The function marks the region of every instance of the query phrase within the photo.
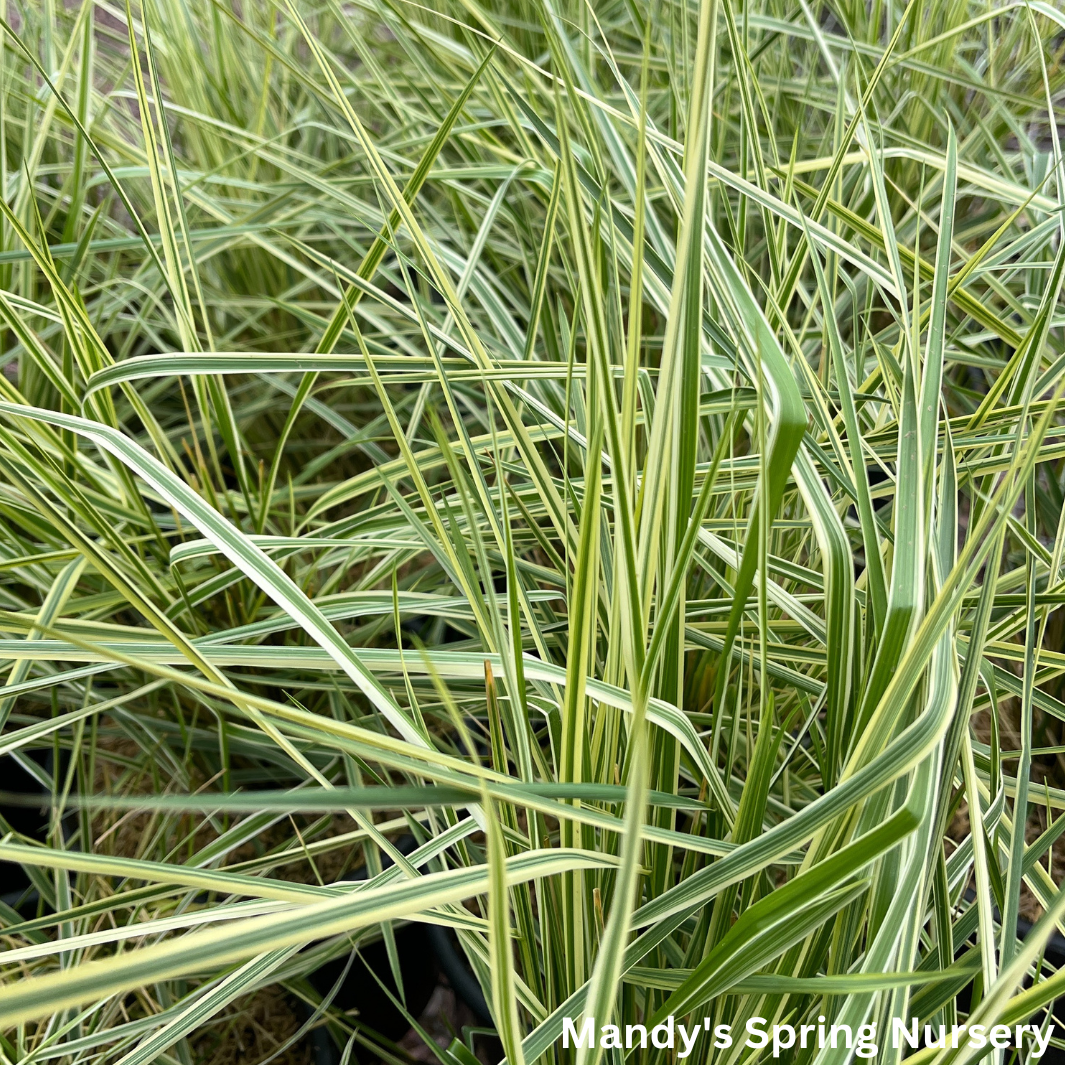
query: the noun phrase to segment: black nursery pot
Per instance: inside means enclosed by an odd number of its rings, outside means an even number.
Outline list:
[[[19,796],[41,795],[41,805],[14,803],[0,803],[0,813],[11,829],[23,835],[43,841],[47,835],[49,825],[48,796],[40,782],[10,755],[0,756],[0,791]],[[14,862],[0,861],[0,899],[12,908],[28,902],[36,897],[29,878],[22,866]],[[27,758],[46,768],[53,760],[50,753],[30,753]]]
[[[1055,932],[1050,936],[1044,951],[1045,960],[1057,970],[1065,969],[1065,938]],[[1065,1017],[1065,997],[1058,999],[1029,1017],[1022,1019],[1028,1023],[1042,1024],[1046,1020],[1048,1011],[1058,1018]],[[1050,1045],[1040,1060],[1038,1065],[1065,1065],[1065,1051]],[[964,1012],[970,1012],[974,985],[970,983],[960,990],[956,998],[956,1004]],[[1032,923],[1022,918],[1017,919],[1017,934],[1020,939],[1025,939],[1033,927]],[[1062,1028],[1055,1021],[1055,1035],[1060,1036]],[[997,906],[994,911],[994,920],[999,921]],[[1023,986],[1030,987],[1030,980],[1026,979]],[[970,890],[969,899],[975,897]],[[960,948],[956,953],[960,956]]]
[[[341,1011],[357,1010],[358,1020],[392,1042],[398,1041],[409,1029],[410,1023],[381,987],[382,983],[396,999],[405,1000],[409,1014],[416,1017],[424,1010],[437,983],[438,970],[424,925],[411,924],[395,929],[395,940],[404,995],[400,995],[394,979],[384,940],[360,948],[332,1001],[332,1006]],[[342,975],[349,959],[342,957],[329,962],[311,974],[310,981],[320,994],[327,995]]]
[[[1050,937],[1044,950],[1045,959],[1058,971],[1065,967],[1065,938],[1055,931]],[[1065,1065],[1065,1050],[1050,1046],[1039,1061],[1039,1065]],[[1057,1018],[1065,1017],[1065,998],[1060,998],[1049,1005],[1050,1012]],[[1018,936],[1023,939],[1027,937],[1033,925],[1022,917],[1017,920]],[[1029,1019],[1029,1023],[1043,1023],[1048,1010],[1044,1009],[1035,1016]],[[1061,1036],[1061,1027],[1055,1024],[1055,1034]]]
[[[398,1041],[411,1028],[407,1016],[395,1006],[381,985],[406,1005],[407,1014],[416,1018],[424,1011],[442,972],[458,997],[467,1005],[482,1024],[492,1025],[491,1015],[479,985],[454,936],[446,929],[433,925],[411,923],[393,930],[404,994],[400,996],[394,980],[385,942],[381,940],[359,949],[330,1005],[341,1011],[356,1010],[361,1023],[392,1042]],[[341,957],[324,965],[309,976],[310,982],[323,997],[331,991],[348,965],[349,957]],[[331,1060],[319,1039],[315,1047],[316,1065],[331,1065]],[[396,845],[401,853],[408,854],[418,846],[412,836],[400,838]],[[366,879],[367,871],[363,868],[352,874],[350,880]],[[393,863],[385,856],[381,857],[384,867]]]

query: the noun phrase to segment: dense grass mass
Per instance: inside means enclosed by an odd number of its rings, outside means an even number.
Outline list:
[[[508,1063],[624,1061],[624,1051],[562,1049],[562,1016],[650,1025],[662,1017],[790,1023],[1037,1023],[1065,986],[1045,948],[1065,925],[1059,838],[1065,828],[1065,402],[1065,171],[1055,110],[1065,103],[1065,15],[1048,0],[647,0],[321,0],[3,0],[0,42],[0,789],[50,792],[42,830],[27,827],[39,796],[3,797],[0,1047],[5,1062],[214,1062],[220,1031],[262,994],[302,996],[354,1060],[407,1060],[372,1025],[323,1001],[306,977],[329,959],[395,936],[410,919],[452,927],[482,986]],[[707,1035],[690,1060],[772,1060],[771,1049],[712,1049]],[[794,1062],[845,1062],[844,1045],[784,1052]],[[969,1059],[971,1051],[924,1049],[921,1060]],[[648,1047],[635,1060],[665,1065],[673,1053]],[[470,1062],[459,1038],[440,1063]]]

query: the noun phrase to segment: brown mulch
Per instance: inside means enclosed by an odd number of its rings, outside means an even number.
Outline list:
[[[1043,783],[1052,788],[1065,788],[1065,759],[1060,755],[1034,758],[1032,766],[1030,796],[1031,800],[1038,800]],[[1000,704],[999,718],[1000,728],[1000,742],[1004,750],[1018,750],[1021,745],[1019,730],[1019,705],[1017,699],[1011,699]],[[1056,885],[1065,882],[1065,840],[1060,842],[1049,851],[1050,865],[1046,854],[1041,859],[1041,864]],[[1045,806],[1033,801],[1026,824],[1025,838],[1028,844],[1032,844],[1047,827],[1047,811]],[[1020,916],[1033,923],[1044,913],[1043,908],[1026,884],[1022,882],[1019,909]],[[967,804],[963,803],[955,815],[947,832],[951,839],[959,843],[969,835],[970,824]],[[978,741],[988,745],[991,740],[991,721],[988,711],[982,711],[973,718],[973,733]],[[1056,733],[1055,723],[1050,723],[1049,746],[1061,741]],[[1006,763],[1006,773],[1013,774],[1016,770],[1016,761]],[[1044,724],[1037,710],[1036,730]],[[1059,810],[1055,816],[1065,816]]]
[[[194,1065],[258,1065],[270,1058],[272,1065],[311,1065],[314,1055],[309,1035],[278,1054],[279,1049],[298,1031],[303,1022],[289,993],[274,984],[235,1001],[197,1030],[188,1040]],[[97,737],[94,788],[96,794],[155,795],[157,788],[143,749],[133,740],[108,729]],[[159,824],[159,813],[147,811],[98,810],[92,818],[94,852],[119,857],[141,858],[153,844]],[[171,847],[183,840],[183,846],[198,850],[217,838],[217,830],[199,815],[183,815],[169,833],[164,846]],[[233,852],[229,859],[233,863],[253,858],[295,836],[291,824],[285,819]],[[349,859],[350,847],[316,857],[317,870],[327,884],[337,877]],[[299,882],[316,883],[317,878],[306,859],[301,858],[275,871],[270,875]],[[315,834],[315,840],[353,830],[355,826],[349,817],[339,815],[325,831]],[[192,783],[194,789],[204,784],[203,774],[195,774]],[[297,819],[302,832],[308,819]]]
[[[279,1049],[298,1031],[303,1021],[292,998],[275,984],[233,1002],[190,1036],[188,1041],[194,1065],[255,1065],[268,1060],[274,1065],[311,1065],[314,1058],[310,1036],[278,1054]],[[120,735],[110,721],[97,740],[94,788],[97,794],[155,794],[158,788],[144,751],[133,739]],[[94,851],[122,857],[148,857],[160,825],[158,812],[98,810],[93,817]],[[444,1048],[467,1027],[477,1027],[477,1018],[442,977],[417,1022],[435,1046]],[[361,862],[361,855],[352,855],[352,846],[313,856],[313,863],[303,856],[269,870],[270,877],[304,883],[334,882]],[[286,842],[291,848],[298,840],[291,821],[285,818],[228,855],[227,866],[256,858]],[[172,826],[163,845],[171,848],[191,832],[192,838],[181,845],[196,850],[216,839],[217,831],[199,815],[169,816]],[[413,1027],[400,1040],[397,1047],[414,1062],[436,1063],[436,1055]],[[313,843],[353,831],[357,826],[347,814],[333,815],[327,827],[313,832]],[[316,817],[296,816],[295,824],[305,838]],[[496,1058],[491,1049],[477,1043],[477,1057],[486,1063]],[[201,773],[191,782],[194,789],[204,785]]]
[[[194,1065],[257,1065],[271,1058],[271,1065],[311,1065],[312,1057],[311,1039],[308,1035],[280,1053],[280,1049],[299,1029],[303,1022],[289,996],[279,986],[269,986],[232,1003],[198,1030],[188,1041]]]

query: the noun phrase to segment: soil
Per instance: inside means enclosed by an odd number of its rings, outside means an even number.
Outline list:
[[[303,1023],[290,996],[277,985],[263,988],[246,998],[236,1000],[188,1039],[194,1065],[262,1065],[269,1060],[272,1065],[311,1065],[312,1049],[310,1039],[304,1038],[284,1050],[280,1050],[295,1034]]]
[[[1065,788],[1065,760],[1059,755],[1051,757],[1038,757],[1033,759],[1030,794],[1033,799],[1038,799],[1040,788],[1044,783],[1051,788]],[[1017,699],[1011,699],[1000,704],[999,722],[1001,735],[1000,742],[1004,750],[1016,750],[1020,748],[1019,721],[1019,705]],[[1059,885],[1065,881],[1065,847],[1060,841],[1040,861],[1054,883]],[[1047,808],[1034,802],[1030,807],[1025,834],[1027,843],[1032,844],[1047,827]],[[1022,883],[1019,904],[1020,916],[1033,924],[1044,913],[1043,908],[1026,884]],[[969,835],[970,827],[968,807],[964,802],[955,815],[948,830],[951,839],[960,842]],[[991,723],[988,711],[982,711],[973,718],[973,734],[980,743],[991,744]],[[1036,733],[1045,733],[1049,727],[1050,735],[1038,745],[1053,745],[1060,742],[1059,731],[1060,723],[1043,721],[1037,711]],[[1016,761],[1006,763],[1006,772],[1016,772]],[[1057,816],[1065,816],[1060,810]]]

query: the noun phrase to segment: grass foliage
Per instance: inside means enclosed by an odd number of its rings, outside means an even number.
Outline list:
[[[190,1062],[195,1032],[260,986],[302,988],[314,967],[415,917],[454,928],[486,992],[509,1065],[560,1059],[595,1065],[602,1051],[561,1051],[561,1018],[772,1020],[1025,1022],[1065,988],[1041,954],[1065,914],[1055,863],[1062,812],[1065,390],[1065,179],[1055,115],[1065,88],[1065,16],[1048,0],[748,0],[438,0],[255,0],[3,0],[0,60],[0,660],[0,754],[29,766],[52,795],[48,842],[6,834],[0,858],[25,865],[33,892],[1,906],[0,1050],[10,1062]],[[385,1054],[362,1025],[333,1014],[332,1029],[357,1058]],[[842,1048],[789,1052],[793,1061],[844,1062]],[[1026,938],[1016,934],[1019,913],[1046,914]],[[738,1044],[715,1061],[765,1057]],[[333,883],[365,863],[367,882]]]

